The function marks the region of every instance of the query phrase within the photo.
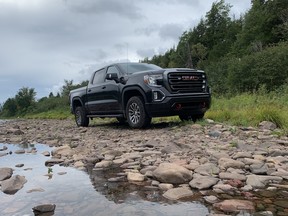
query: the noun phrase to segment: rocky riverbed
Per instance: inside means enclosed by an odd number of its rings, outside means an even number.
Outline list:
[[[209,206],[211,215],[221,214],[288,215],[288,136],[270,122],[262,122],[257,128],[249,127],[236,127],[218,123],[208,120],[204,123],[198,124],[165,123],[155,124],[144,130],[131,130],[128,126],[115,123],[93,123],[87,128],[77,128],[72,120],[13,120],[0,124],[0,143],[23,144],[43,143],[54,147],[51,158],[45,162],[46,166],[57,164],[74,167],[94,174],[91,180],[97,179],[97,171],[117,169],[117,175],[108,179],[107,182],[125,182],[131,184],[141,185],[151,190],[160,191],[160,195],[169,200],[201,199]],[[0,179],[0,184],[5,186],[7,180],[14,178],[25,180],[20,176],[14,176],[12,174],[8,177]],[[0,149],[0,158],[10,153],[4,149]],[[12,171],[0,165],[3,173]]]

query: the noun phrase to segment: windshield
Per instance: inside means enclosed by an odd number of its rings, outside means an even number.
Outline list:
[[[139,63],[119,63],[118,65],[123,72],[129,74],[130,74],[142,71],[153,70],[157,70],[162,69],[162,68],[153,64]]]

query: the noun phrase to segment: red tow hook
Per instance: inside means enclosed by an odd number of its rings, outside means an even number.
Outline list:
[[[182,105],[180,104],[176,104],[175,107],[176,110],[178,111],[182,109]]]

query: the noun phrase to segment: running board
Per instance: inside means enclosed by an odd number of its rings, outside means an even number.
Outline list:
[[[88,118],[93,118],[97,117],[104,118],[118,118],[116,117],[123,118],[124,116],[125,115],[121,114],[107,115],[103,114],[104,115],[87,115]]]

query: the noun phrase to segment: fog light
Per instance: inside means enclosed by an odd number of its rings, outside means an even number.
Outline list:
[[[164,100],[165,96],[163,92],[158,90],[159,91],[153,91],[153,100],[156,101],[160,101]]]

